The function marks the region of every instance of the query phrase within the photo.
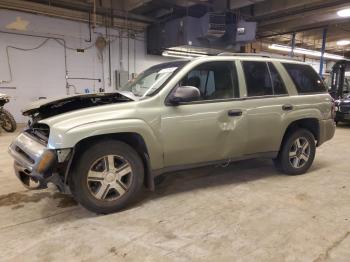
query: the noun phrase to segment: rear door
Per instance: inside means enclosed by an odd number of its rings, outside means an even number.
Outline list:
[[[165,105],[162,114],[162,139],[164,147],[164,162],[166,167],[193,164],[198,164],[240,156],[244,153],[245,139],[242,135],[245,131],[245,121],[241,111],[244,102],[239,99],[239,92],[238,79],[234,61],[211,61],[196,66],[188,72],[184,78],[178,83],[177,87],[186,86],[195,86],[200,90],[201,96],[200,100],[181,104],[176,106]]]
[[[285,116],[289,111],[293,110],[293,106],[288,102],[290,101],[286,87],[274,63],[262,61],[242,61],[242,68],[244,73],[247,93],[247,97],[245,103],[247,122],[247,145],[245,153],[248,155],[259,153],[278,152],[283,132],[284,120]]]

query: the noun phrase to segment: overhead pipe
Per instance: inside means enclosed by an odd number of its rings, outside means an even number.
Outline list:
[[[320,60],[320,64],[319,75],[322,76],[323,69],[324,57],[326,45],[327,35],[327,30],[329,29],[325,28],[323,30],[322,41],[321,56]]]
[[[89,12],[92,12],[91,5],[84,5],[83,8],[73,8],[67,10],[68,6],[63,6],[59,9],[59,5],[57,5],[57,0],[53,3],[55,6],[48,8],[44,5],[34,2],[15,0],[0,0],[0,9],[2,8],[6,9],[32,13],[49,16],[50,17],[57,17],[62,19],[66,19],[74,21],[84,22],[88,23],[88,17],[84,15]],[[136,19],[132,19],[133,23],[132,25],[134,30],[142,32],[145,30],[145,25],[152,22],[141,22]],[[119,15],[113,15],[114,23],[113,23],[116,28],[121,28],[124,24],[124,18],[123,13]],[[105,15],[108,11],[100,12],[98,6],[96,9],[96,25],[102,25],[101,19],[102,15],[101,14]],[[70,4],[75,5],[72,1]],[[58,8],[52,8],[56,6]],[[112,11],[115,13],[115,10]],[[110,10],[111,9],[105,9]],[[63,1],[58,1],[59,2]]]
[[[93,0],[93,28],[96,28],[96,0]]]
[[[123,33],[121,29],[119,31],[119,53],[120,67],[120,71],[124,69],[123,66],[124,68],[123,63],[123,35],[122,35]]]
[[[91,5],[82,2],[72,1],[58,0],[56,0],[52,2],[51,6],[53,6],[81,11],[87,12],[91,7]],[[146,16],[131,13],[130,18],[131,20],[149,24],[154,22],[157,20]],[[97,7],[96,2],[96,0],[93,0],[94,12],[95,13],[99,15],[105,15],[109,13],[110,12],[110,8],[105,7],[101,6]],[[119,10],[114,8],[113,11],[113,17],[118,18],[124,18],[126,12],[123,10]]]
[[[130,78],[129,79],[130,71],[130,38],[129,29],[127,32],[128,38],[127,37],[127,42],[128,48],[127,46],[128,54],[128,70],[127,68],[128,76],[128,81]]]
[[[133,49],[134,53],[133,55],[134,61],[134,76],[136,73],[136,35],[134,38],[134,51]]]
[[[91,24],[91,12],[89,12],[88,15],[88,20],[89,34],[89,40],[85,40],[85,42],[91,42],[92,40]]]
[[[67,47],[65,38],[53,37],[43,36],[39,35],[24,33],[12,32],[0,30],[0,33],[15,35],[33,37],[51,40],[55,40],[58,43],[63,46],[64,50],[64,62],[65,76],[66,94],[69,95],[70,93],[69,91],[71,86],[68,82],[69,79],[74,80],[72,79],[89,80],[101,82],[101,79],[97,78],[85,78],[73,77],[69,77],[67,61],[67,49],[70,47]],[[11,82],[12,80],[12,75],[11,77]],[[10,82],[8,81],[7,81],[5,82]]]
[[[296,43],[296,34],[295,31],[292,35],[291,49],[290,56],[290,57],[294,57],[294,51]]]
[[[79,77],[67,77],[67,79],[74,80],[88,80],[101,82],[101,78],[93,78]]]
[[[293,9],[294,10],[282,10],[273,14],[269,13],[261,15],[255,15],[257,16],[251,18],[251,20],[253,20],[257,22],[275,20],[275,19],[284,18],[288,16],[300,15],[302,13],[316,11],[322,9],[329,8],[345,4],[348,4],[348,0],[335,0],[331,1],[327,1],[319,4],[311,6],[305,6],[305,4],[304,3],[298,7]]]
[[[111,86],[111,51],[110,42],[111,44],[110,35],[110,27],[109,29],[108,24],[107,15],[105,18],[105,31],[108,47],[108,75],[109,73],[108,80],[108,86]]]
[[[111,43],[110,34],[110,30],[113,26],[113,15],[112,0],[110,0],[111,9],[110,16],[110,21],[108,35],[108,54],[109,70],[109,86],[113,85],[112,84],[112,80],[111,57]]]
[[[128,11],[126,14],[127,31],[127,47],[128,57],[127,55],[128,60],[127,65],[128,65],[127,69],[128,77],[128,81],[130,78],[129,79],[130,71],[130,34],[128,26],[129,24],[128,15]]]
[[[324,25],[320,26],[317,26],[305,28],[297,30],[286,31],[282,32],[277,32],[272,34],[264,35],[261,36],[257,35],[257,39],[261,39],[266,38],[279,36],[289,34],[295,33],[308,31],[317,29],[324,28]]]

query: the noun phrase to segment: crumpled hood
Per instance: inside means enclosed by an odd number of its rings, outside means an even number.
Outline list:
[[[86,108],[115,103],[135,101],[139,99],[131,93],[127,92],[119,92],[117,91],[112,93],[103,93],[81,94],[62,97],[58,98],[48,99],[42,99],[34,102],[29,105],[22,110],[23,115],[39,115],[39,118],[42,119],[53,116],[72,111]]]

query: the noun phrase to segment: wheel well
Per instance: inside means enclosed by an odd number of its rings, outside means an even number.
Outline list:
[[[289,124],[286,130],[283,138],[282,143],[283,144],[288,135],[296,130],[296,129],[301,128],[305,129],[311,132],[314,136],[316,141],[320,140],[319,139],[320,131],[319,123],[318,119],[314,118],[306,118],[304,119],[297,120]]]
[[[149,155],[146,144],[143,138],[140,134],[136,133],[128,132],[124,132],[126,133],[108,134],[95,136],[86,138],[80,141],[75,145],[73,158],[72,162],[72,166],[74,165],[75,161],[84,150],[93,144],[105,140],[112,139],[121,141],[127,144],[133,148],[139,155],[143,162],[144,166],[144,170],[145,174],[144,183],[147,188],[153,188],[153,184],[150,184],[153,178],[152,177],[150,164],[149,159]],[[72,172],[68,172],[69,174]]]

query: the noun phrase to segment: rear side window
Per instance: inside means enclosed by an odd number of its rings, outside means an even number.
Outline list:
[[[247,91],[248,96],[258,96],[273,95],[273,89],[269,71],[268,67],[266,62],[254,61],[243,61],[242,63],[244,71],[245,79],[246,79]]]
[[[298,64],[283,63],[283,65],[289,74],[293,81],[297,89],[298,93],[315,93],[326,92],[326,88],[323,82],[319,76],[310,65]]]
[[[274,63],[269,62],[268,64],[271,76],[274,93],[276,95],[282,95],[287,94],[287,91],[283,81],[281,77],[273,64]]]

